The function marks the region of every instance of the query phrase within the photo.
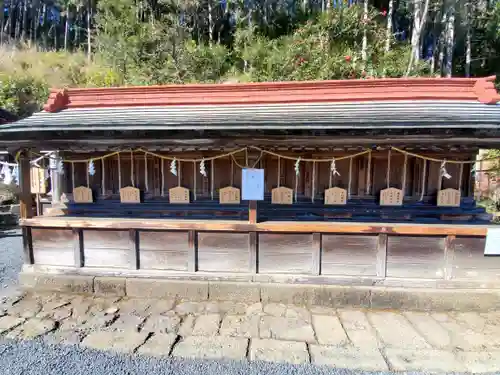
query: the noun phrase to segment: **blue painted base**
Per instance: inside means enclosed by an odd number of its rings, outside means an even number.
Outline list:
[[[347,206],[325,206],[322,201],[318,199],[314,203],[309,199],[301,198],[292,205],[272,205],[268,196],[265,201],[258,202],[258,221],[348,221],[371,222],[404,222],[469,224],[473,223],[482,224],[488,223],[484,219],[485,209],[477,206],[472,198],[464,198],[460,207],[437,207],[430,199],[426,202],[406,201],[402,207],[381,207],[375,198],[356,198],[349,200]],[[209,199],[199,199],[189,204],[168,204],[168,198],[151,198],[140,204],[121,204],[118,199],[99,200],[91,204],[68,204],[68,216],[79,216],[129,218],[168,218],[236,220],[248,220],[248,202],[244,201],[240,204],[227,204],[223,205]],[[448,218],[443,220],[443,215]]]

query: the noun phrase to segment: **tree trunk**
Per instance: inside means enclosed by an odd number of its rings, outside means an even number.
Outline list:
[[[92,8],[92,1],[88,0],[87,5],[87,54],[87,58],[90,63],[91,55],[91,49],[92,51],[91,42],[91,28]]]
[[[367,32],[368,12],[368,0],[364,0],[363,17],[363,30],[362,49],[361,53],[362,57],[362,61],[366,63],[367,59]]]
[[[38,32],[38,28],[40,21],[41,15],[41,11],[40,2],[41,1],[37,0],[35,9],[34,14],[33,33],[33,44],[38,50],[37,36]]]
[[[394,0],[389,0],[387,18],[387,28],[386,32],[385,51],[389,53],[390,47],[390,42],[392,38],[393,30],[392,22],[394,6]]]
[[[81,15],[81,7],[79,3],[76,8],[75,19],[74,24],[75,22],[75,31],[73,43],[74,47],[75,48],[79,49],[79,37],[80,33]]]
[[[43,42],[43,47],[46,52],[48,48],[48,34],[47,36],[48,31],[46,29],[46,18],[47,20],[46,13],[46,4],[44,3],[42,7],[42,32],[43,38],[42,36]]]
[[[27,22],[28,4],[28,0],[25,0],[23,6],[22,23],[22,27],[21,38],[24,42],[26,40],[27,36],[28,25]]]
[[[414,7],[413,28],[411,40],[412,46],[412,52],[414,55],[414,60],[417,61],[420,59],[420,33],[419,26],[421,22],[421,6],[422,0],[414,0]],[[415,43],[418,46],[415,49]]]
[[[0,0],[0,45],[3,45],[4,36],[3,38],[4,32],[4,0]]]
[[[447,78],[452,76],[453,63],[454,41],[454,35],[455,13],[455,1],[453,0],[448,11],[449,12],[447,22],[446,45],[446,59],[445,74]]]
[[[465,75],[466,77],[470,77],[471,71],[471,21],[472,15],[471,13],[473,9],[473,7],[471,3],[472,0],[467,0],[466,7],[466,49],[465,53],[466,57],[465,68]]]
[[[18,4],[16,7],[17,13],[15,29],[15,33],[14,37],[15,41],[18,41],[20,39],[22,20],[22,16],[23,12],[22,8],[22,4]]]
[[[213,28],[212,9],[212,5],[211,0],[208,0],[208,26],[209,36],[208,34],[209,40],[209,45],[212,46],[213,40]]]
[[[66,10],[65,22],[64,31],[64,50],[66,51],[68,50],[69,24],[69,15],[70,13],[69,4],[68,7]]]
[[[414,62],[419,56],[421,32],[424,28],[427,17],[428,10],[429,4],[429,0],[425,0],[424,9],[420,17],[419,14],[420,23],[415,25],[417,27],[413,30],[412,39],[412,53],[411,53],[406,73],[406,77],[410,74],[413,67]],[[414,0],[417,2],[418,1],[420,4],[420,0]]]
[[[309,0],[303,0],[302,3],[302,9],[304,14],[306,14],[308,10],[309,4]]]
[[[8,34],[9,39],[13,37],[12,36],[14,28],[14,6],[13,1],[10,1],[9,8],[8,21],[9,25]]]

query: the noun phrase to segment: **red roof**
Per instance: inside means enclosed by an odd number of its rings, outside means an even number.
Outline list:
[[[88,88],[52,90],[44,109],[49,112],[55,112],[66,109],[77,108],[126,107],[147,106],[176,106],[199,105],[277,104],[304,103],[389,101],[432,100],[477,101],[486,104],[494,104],[500,101],[500,97],[494,86],[495,76],[482,78],[405,78],[294,82],[237,83],[225,84],[196,84],[107,88]]]

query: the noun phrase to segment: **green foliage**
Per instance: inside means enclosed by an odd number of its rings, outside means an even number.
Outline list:
[[[490,149],[485,152],[483,159],[492,159],[490,162],[488,169],[488,173],[492,176],[500,176],[500,150],[496,149]]]
[[[40,109],[40,104],[46,100],[48,93],[48,86],[43,82],[39,81],[28,75],[18,76],[15,77],[4,74],[0,74],[0,106],[20,116],[26,116]]]
[[[216,0],[160,0],[152,2],[131,0],[103,0],[93,1],[70,0],[56,3],[63,10],[60,21],[49,20],[42,11],[44,23],[38,31],[41,37],[36,48],[25,48],[27,40],[14,36],[15,43],[0,46],[0,106],[25,116],[41,108],[50,87],[92,87],[180,83],[242,81],[274,81],[404,77],[411,52],[409,37],[412,27],[413,1],[396,2],[393,19],[399,24],[392,29],[405,30],[390,40],[391,51],[386,52],[387,16],[377,8],[370,8],[365,22],[363,8],[357,5],[334,7],[321,10],[321,3],[301,1],[273,2],[269,0],[220,2]],[[468,24],[463,0],[457,0],[454,70],[456,74],[463,75],[465,70],[464,45],[469,25],[473,41],[471,71],[473,75],[497,74],[500,66],[500,5],[483,8],[474,5]],[[432,0],[425,32],[427,36],[436,34],[434,51],[439,51],[446,27],[441,20],[449,0]],[[431,75],[430,62],[418,60],[411,71],[413,76]],[[364,34],[367,40],[366,61],[361,60]],[[86,14],[90,9],[93,16],[90,24],[86,24]],[[422,51],[429,47],[424,35],[422,39]],[[68,19],[71,30],[61,29]],[[68,44],[68,51],[56,50]],[[435,64],[438,72],[442,67],[440,62]],[[55,47],[55,51],[47,51],[47,46]],[[90,45],[86,44],[89,29]],[[90,57],[82,52],[90,50]],[[22,30],[29,36],[31,30]]]
[[[365,64],[361,59],[361,45],[363,30],[358,26],[362,15],[362,8],[357,5],[337,11],[322,13],[289,35],[274,39],[269,39],[261,35],[253,33],[248,30],[237,31],[235,42],[235,50],[238,58],[250,66],[248,73],[253,81],[310,80],[343,79],[381,77],[400,77],[404,75],[410,51],[409,45],[397,45],[388,53],[384,52],[386,30],[376,9],[370,10],[367,25],[368,57]],[[414,70],[415,75],[429,74],[428,64],[421,62]]]

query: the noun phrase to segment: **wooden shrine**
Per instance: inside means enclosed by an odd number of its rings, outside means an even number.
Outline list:
[[[42,112],[0,128],[0,146],[19,156],[22,219],[26,273],[163,278],[325,284],[347,283],[369,285],[436,287],[479,287],[483,285],[500,285],[500,258],[484,258],[486,236],[491,226],[489,216],[474,202],[474,164],[479,148],[500,147],[500,106],[495,105],[499,99],[491,78],[469,79],[435,79],[421,78],[311,82],[265,83],[53,90]],[[55,216],[33,214],[33,196],[52,193]],[[264,180],[242,181],[242,169],[252,169],[264,172]],[[57,160],[51,164],[41,150],[54,150]]]

